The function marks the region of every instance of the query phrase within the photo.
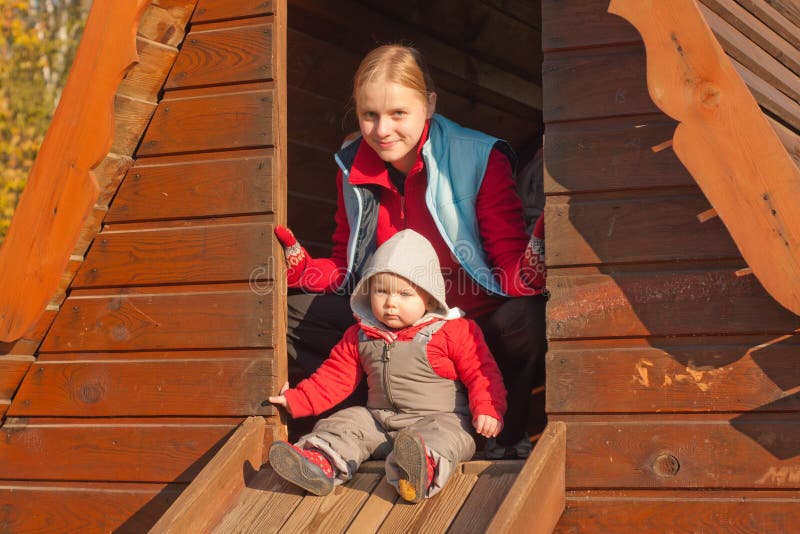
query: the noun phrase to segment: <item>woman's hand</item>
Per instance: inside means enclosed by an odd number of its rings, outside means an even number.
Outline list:
[[[304,248],[298,242],[291,230],[284,226],[276,225],[274,231],[276,237],[283,247],[288,267],[287,272],[287,279],[289,286],[295,286],[299,281],[310,259],[310,257]]]
[[[286,409],[290,416],[292,416],[290,408],[284,395],[285,391],[289,389],[289,385],[288,380],[280,390],[279,395],[275,396],[269,396],[268,398],[269,402],[275,405],[281,406]]]
[[[477,433],[487,438],[492,438],[497,436],[501,431],[503,427],[503,422],[489,415],[480,415],[473,420],[473,425]]]

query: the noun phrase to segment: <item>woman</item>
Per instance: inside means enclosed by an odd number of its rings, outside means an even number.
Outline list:
[[[312,259],[287,228],[276,227],[275,234],[286,250],[289,286],[304,291],[289,297],[288,352],[308,374],[318,367],[342,334],[354,322],[345,296],[358,281],[365,262],[376,248],[401,229],[411,228],[431,241],[440,261],[448,303],[461,309],[481,327],[502,372],[509,395],[505,430],[487,444],[486,457],[527,456],[531,446],[525,432],[536,365],[547,349],[544,330],[545,278],[543,251],[543,221],[540,217],[531,236],[526,235],[520,202],[512,178],[515,157],[507,143],[477,131],[467,129],[435,113],[436,99],[433,83],[420,53],[411,47],[388,45],[373,49],[362,62],[354,77],[353,97],[361,135],[336,153],[338,202],[332,257]]]

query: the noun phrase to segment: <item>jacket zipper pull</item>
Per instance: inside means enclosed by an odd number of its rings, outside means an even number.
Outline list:
[[[383,361],[389,361],[390,359],[390,349],[391,345],[390,344],[386,344],[384,345],[383,354]]]

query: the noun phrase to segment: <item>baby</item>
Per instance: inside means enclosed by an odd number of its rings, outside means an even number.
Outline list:
[[[351,297],[351,307],[358,321],[332,350],[330,356],[314,374],[290,390],[286,384],[278,396],[268,397],[271,403],[284,406],[293,418],[319,414],[343,401],[366,375],[368,390],[367,406],[343,409],[322,420],[295,444],[274,442],[269,451],[269,463],[280,476],[318,496],[331,492],[335,484],[350,480],[362,462],[369,458],[385,459],[387,480],[405,501],[416,502],[440,492],[460,461],[470,460],[475,451],[474,431],[490,439],[500,433],[506,405],[506,393],[499,370],[476,323],[465,318],[459,309],[446,306],[444,284],[435,250],[423,236],[411,230],[402,230],[384,243],[373,255]]]

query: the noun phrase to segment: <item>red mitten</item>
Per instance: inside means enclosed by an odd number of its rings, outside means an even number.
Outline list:
[[[287,228],[283,226],[277,225],[274,230],[276,237],[283,247],[288,266],[287,273],[287,281],[290,286],[296,286],[305,270],[308,263],[311,259],[307,252],[299,243],[292,232]]]
[[[523,279],[528,286],[534,288],[544,288],[546,277],[545,259],[544,230],[544,218],[541,214],[536,222],[528,244],[525,250],[522,264]]]

